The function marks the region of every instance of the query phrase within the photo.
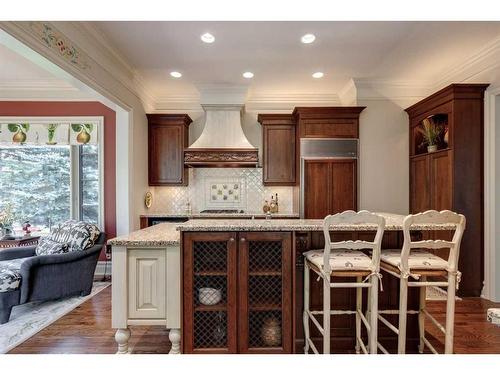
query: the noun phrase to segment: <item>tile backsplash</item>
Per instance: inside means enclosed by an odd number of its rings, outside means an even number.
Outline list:
[[[186,203],[190,202],[192,212],[199,212],[206,209],[236,209],[248,212],[261,212],[264,200],[270,200],[272,195],[278,193],[280,213],[290,213],[298,211],[294,207],[294,187],[267,187],[262,185],[262,168],[189,168],[189,187],[150,187],[153,194],[153,204],[148,213],[162,213],[181,214],[185,213]]]

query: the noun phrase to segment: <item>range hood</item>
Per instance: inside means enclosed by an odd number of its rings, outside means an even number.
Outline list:
[[[192,145],[184,150],[184,159],[185,165],[192,167],[256,167],[258,163],[258,151],[247,139],[242,129],[241,122],[241,113],[243,105],[211,104],[202,106],[206,114],[205,124],[201,135]]]

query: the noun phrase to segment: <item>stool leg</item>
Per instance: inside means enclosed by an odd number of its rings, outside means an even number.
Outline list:
[[[400,293],[399,316],[399,324],[398,331],[399,329],[398,340],[398,354],[405,354],[406,338],[407,311],[407,303],[408,283],[408,279],[404,277],[400,277]]]
[[[309,294],[310,288],[310,273],[309,268],[306,261],[304,264],[304,309],[303,314],[304,336],[305,343],[304,348],[304,353],[308,355],[309,347],[309,341],[310,336],[309,327],[309,319],[308,312],[310,308]]]
[[[324,277],[323,280],[323,331],[324,329],[323,336],[323,354],[330,354],[330,321],[331,317],[330,312],[330,277]]]
[[[456,276],[449,273],[448,276],[447,301],[446,317],[445,338],[445,354],[453,354],[454,327],[455,300],[456,288]]]
[[[369,299],[370,311],[369,323],[370,325],[369,342],[369,346],[370,354],[377,354],[378,352],[377,341],[378,343],[378,294],[379,280],[376,275],[372,275],[370,280],[371,284],[370,291],[370,301]]]
[[[423,353],[425,346],[424,342],[425,332],[425,315],[423,311],[426,306],[426,286],[421,286],[419,289],[419,312],[418,316],[419,334],[419,353]],[[426,277],[422,275],[421,281],[424,282],[426,281]]]
[[[360,354],[360,345],[359,341],[361,340],[361,318],[359,314],[359,310],[360,312],[362,308],[362,288],[357,287],[359,288],[356,288],[356,311],[355,315],[356,321],[356,337],[355,348],[356,354]],[[359,284],[362,280],[362,278],[358,276],[356,280]]]

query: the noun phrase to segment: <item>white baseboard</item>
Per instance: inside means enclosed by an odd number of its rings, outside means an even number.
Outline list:
[[[105,274],[106,272],[106,276],[110,276],[111,274],[111,261],[98,261],[94,275],[94,278],[99,277],[103,277]]]

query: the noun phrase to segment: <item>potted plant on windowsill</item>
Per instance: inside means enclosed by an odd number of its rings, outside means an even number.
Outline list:
[[[425,118],[416,130],[422,135],[423,139],[423,144],[427,144],[427,150],[429,153],[437,151],[440,138],[443,128],[442,126],[437,124],[430,118]]]
[[[1,209],[0,210],[0,239],[6,240],[11,239],[13,239],[12,232],[12,227],[14,220],[14,215],[12,209],[12,207],[9,203],[5,208]]]

